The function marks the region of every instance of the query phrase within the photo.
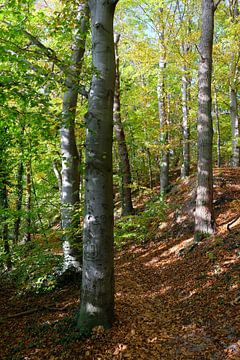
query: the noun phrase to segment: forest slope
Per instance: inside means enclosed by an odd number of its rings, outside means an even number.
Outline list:
[[[148,225],[152,238],[144,244],[138,245],[131,244],[116,252],[115,263],[116,285],[116,321],[112,329],[107,331],[97,328],[90,339],[84,340],[78,339],[78,334],[74,331],[72,319],[79,305],[79,289],[75,286],[67,286],[49,295],[35,297],[31,296],[17,298],[12,287],[0,289],[0,316],[1,320],[0,359],[109,359],[146,359],[150,360],[199,359],[240,359],[240,316],[239,312],[240,300],[239,286],[240,254],[240,220],[236,221],[227,231],[227,223],[240,213],[240,170],[232,170],[225,168],[214,171],[215,209],[217,225],[217,234],[205,240],[193,248],[189,247],[192,241],[195,178],[191,177],[188,181],[178,181],[167,199],[169,206],[165,221]],[[32,309],[34,312],[11,318],[5,316]]]

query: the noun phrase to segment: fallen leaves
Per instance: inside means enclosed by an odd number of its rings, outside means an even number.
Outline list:
[[[116,278],[116,320],[112,329],[106,331],[101,327],[94,328],[91,338],[80,340],[74,326],[74,317],[78,308],[79,288],[69,286],[52,294],[53,300],[48,296],[20,298],[13,297],[14,289],[0,288],[0,308],[2,316],[40,307],[47,303],[53,302],[60,311],[37,311],[15,319],[11,319],[2,325],[0,342],[2,359],[95,360],[118,360],[122,359],[141,360],[195,360],[236,360],[240,358],[240,317],[238,308],[240,304],[239,287],[240,280],[239,273],[240,266],[239,249],[239,223],[234,224],[234,230],[228,233],[225,226],[218,228],[218,235],[208,238],[192,250],[179,256],[179,251],[189,245],[192,238],[191,219],[178,211],[178,223],[174,221],[174,208],[170,208],[166,227],[161,229],[157,227],[154,238],[163,240],[151,241],[143,246],[133,245],[116,254],[115,268]],[[221,177],[234,184],[229,195],[227,186],[221,188],[218,181],[215,187],[217,196],[229,200],[221,202],[217,209],[218,224],[237,215],[231,208],[231,202],[240,197],[240,170],[231,171],[227,170]],[[183,204],[183,209],[192,207],[192,201],[189,195],[196,181],[191,177],[169,198],[169,202]]]

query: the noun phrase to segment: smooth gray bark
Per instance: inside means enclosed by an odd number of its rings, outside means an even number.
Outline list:
[[[232,138],[232,160],[231,158],[232,167],[238,167],[240,163],[239,134],[239,121],[238,114],[237,93],[235,89],[235,88],[231,87],[230,92],[230,114],[231,118]]]
[[[81,268],[81,241],[78,235],[79,225],[79,216],[77,213],[79,206],[80,168],[80,162],[79,155],[76,143],[75,128],[75,122],[78,94],[79,80],[85,48],[85,44],[89,17],[87,4],[84,2],[79,5],[77,18],[76,31],[73,41],[72,50],[72,54],[69,67],[65,81],[67,88],[64,94],[62,109],[62,125],[60,130],[61,142],[62,167],[61,178],[61,224],[64,232],[63,239],[63,243],[64,263],[63,270],[74,268],[79,272]]]
[[[115,89],[114,98],[113,113],[114,127],[118,148],[119,162],[119,166],[121,179],[122,207],[122,215],[128,215],[133,214],[134,211],[132,203],[131,186],[131,175],[129,159],[127,146],[125,136],[125,134],[121,118],[120,90],[120,83],[119,62],[118,45],[120,37],[120,34],[115,34],[114,37],[115,57],[116,65]]]
[[[200,45],[199,50],[200,56],[198,78],[198,123],[197,127],[198,139],[197,190],[195,216],[195,240],[199,241],[207,234],[212,234],[214,230],[213,197],[213,181],[212,158],[212,142],[213,136],[212,117],[211,113],[212,107],[211,86],[212,70],[212,51],[213,43],[214,21],[214,4],[213,0],[202,0],[202,24]]]
[[[113,36],[113,20],[115,8],[117,1],[95,0],[90,0],[89,5],[91,17],[93,69],[95,69],[90,90],[88,112],[86,116],[87,131],[86,136],[86,159],[84,227],[83,240],[83,263],[81,297],[81,305],[78,320],[78,328],[82,334],[89,334],[93,327],[100,325],[106,328],[110,327],[114,319],[114,277],[113,254],[113,195],[112,162],[113,116],[113,106],[115,75],[114,41]]]
[[[240,150],[239,145],[240,147],[239,130],[240,132],[239,125],[238,102],[237,97],[237,91],[238,81],[237,76],[238,72],[237,65],[239,57],[239,54],[233,53],[231,62],[230,67],[230,112],[231,121],[232,137],[232,150],[231,163],[232,167],[238,167],[240,164]],[[238,7],[238,0],[230,1],[230,7],[232,18],[232,22],[235,23],[238,21],[239,12]]]
[[[161,149],[160,164],[160,190],[161,194],[165,194],[167,192],[169,184],[169,151],[166,147],[168,143],[168,130],[166,120],[166,106],[165,83],[165,72],[166,62],[165,55],[166,51],[164,41],[164,30],[163,19],[160,20],[159,48],[160,57],[159,60],[159,71],[157,92],[158,98],[159,123],[160,125],[160,145]],[[161,14],[162,13],[163,9],[160,9]]]
[[[181,87],[182,93],[182,137],[183,141],[182,146],[182,152],[183,160],[181,170],[181,174],[182,178],[189,176],[190,170],[190,147],[189,142],[190,138],[189,123],[188,115],[189,111],[188,106],[188,88],[187,67],[185,63],[182,68],[182,89]],[[187,50],[188,50],[185,44],[183,44],[182,49],[183,54],[186,54]]]
[[[217,143],[217,166],[220,167],[221,167],[221,139],[220,126],[219,115],[219,111],[217,97],[217,91],[215,86],[214,89],[214,105],[216,121],[216,125]]]

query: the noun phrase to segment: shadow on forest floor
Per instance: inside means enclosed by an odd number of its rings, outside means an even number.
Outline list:
[[[169,209],[166,224],[160,223],[153,240],[144,245],[132,245],[116,253],[115,267],[116,279],[116,320],[112,329],[107,331],[96,329],[91,338],[86,340],[79,340],[73,326],[74,317],[78,308],[79,288],[75,286],[67,286],[61,290],[48,295],[24,298],[17,298],[14,293],[14,289],[1,289],[0,306],[0,317],[39,306],[40,310],[26,316],[9,319],[1,324],[0,359],[80,359],[93,360],[104,359],[189,360],[194,359],[201,360],[240,359],[240,316],[239,312],[240,300],[239,286],[240,280],[240,220],[232,225],[232,230],[228,233],[225,223],[239,214],[240,170],[217,169],[214,176],[216,217],[218,226],[216,235],[204,240],[190,252],[180,255],[182,251],[192,240],[193,200],[195,179],[191,177],[188,181],[180,182],[168,197],[169,203],[174,203],[177,207]],[[41,308],[41,304],[53,304],[59,310],[53,311]]]

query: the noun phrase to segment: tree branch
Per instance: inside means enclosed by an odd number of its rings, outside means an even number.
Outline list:
[[[65,72],[66,71],[66,67],[62,62],[57,56],[55,51],[54,50],[50,48],[45,46],[38,38],[32,35],[32,34],[25,30],[22,30],[24,34],[28,37],[32,44],[36,46],[41,49],[44,55],[48,57],[48,59],[54,62],[61,70]]]
[[[215,12],[217,8],[221,1],[222,0],[218,0],[216,4],[214,4],[214,10]]]

